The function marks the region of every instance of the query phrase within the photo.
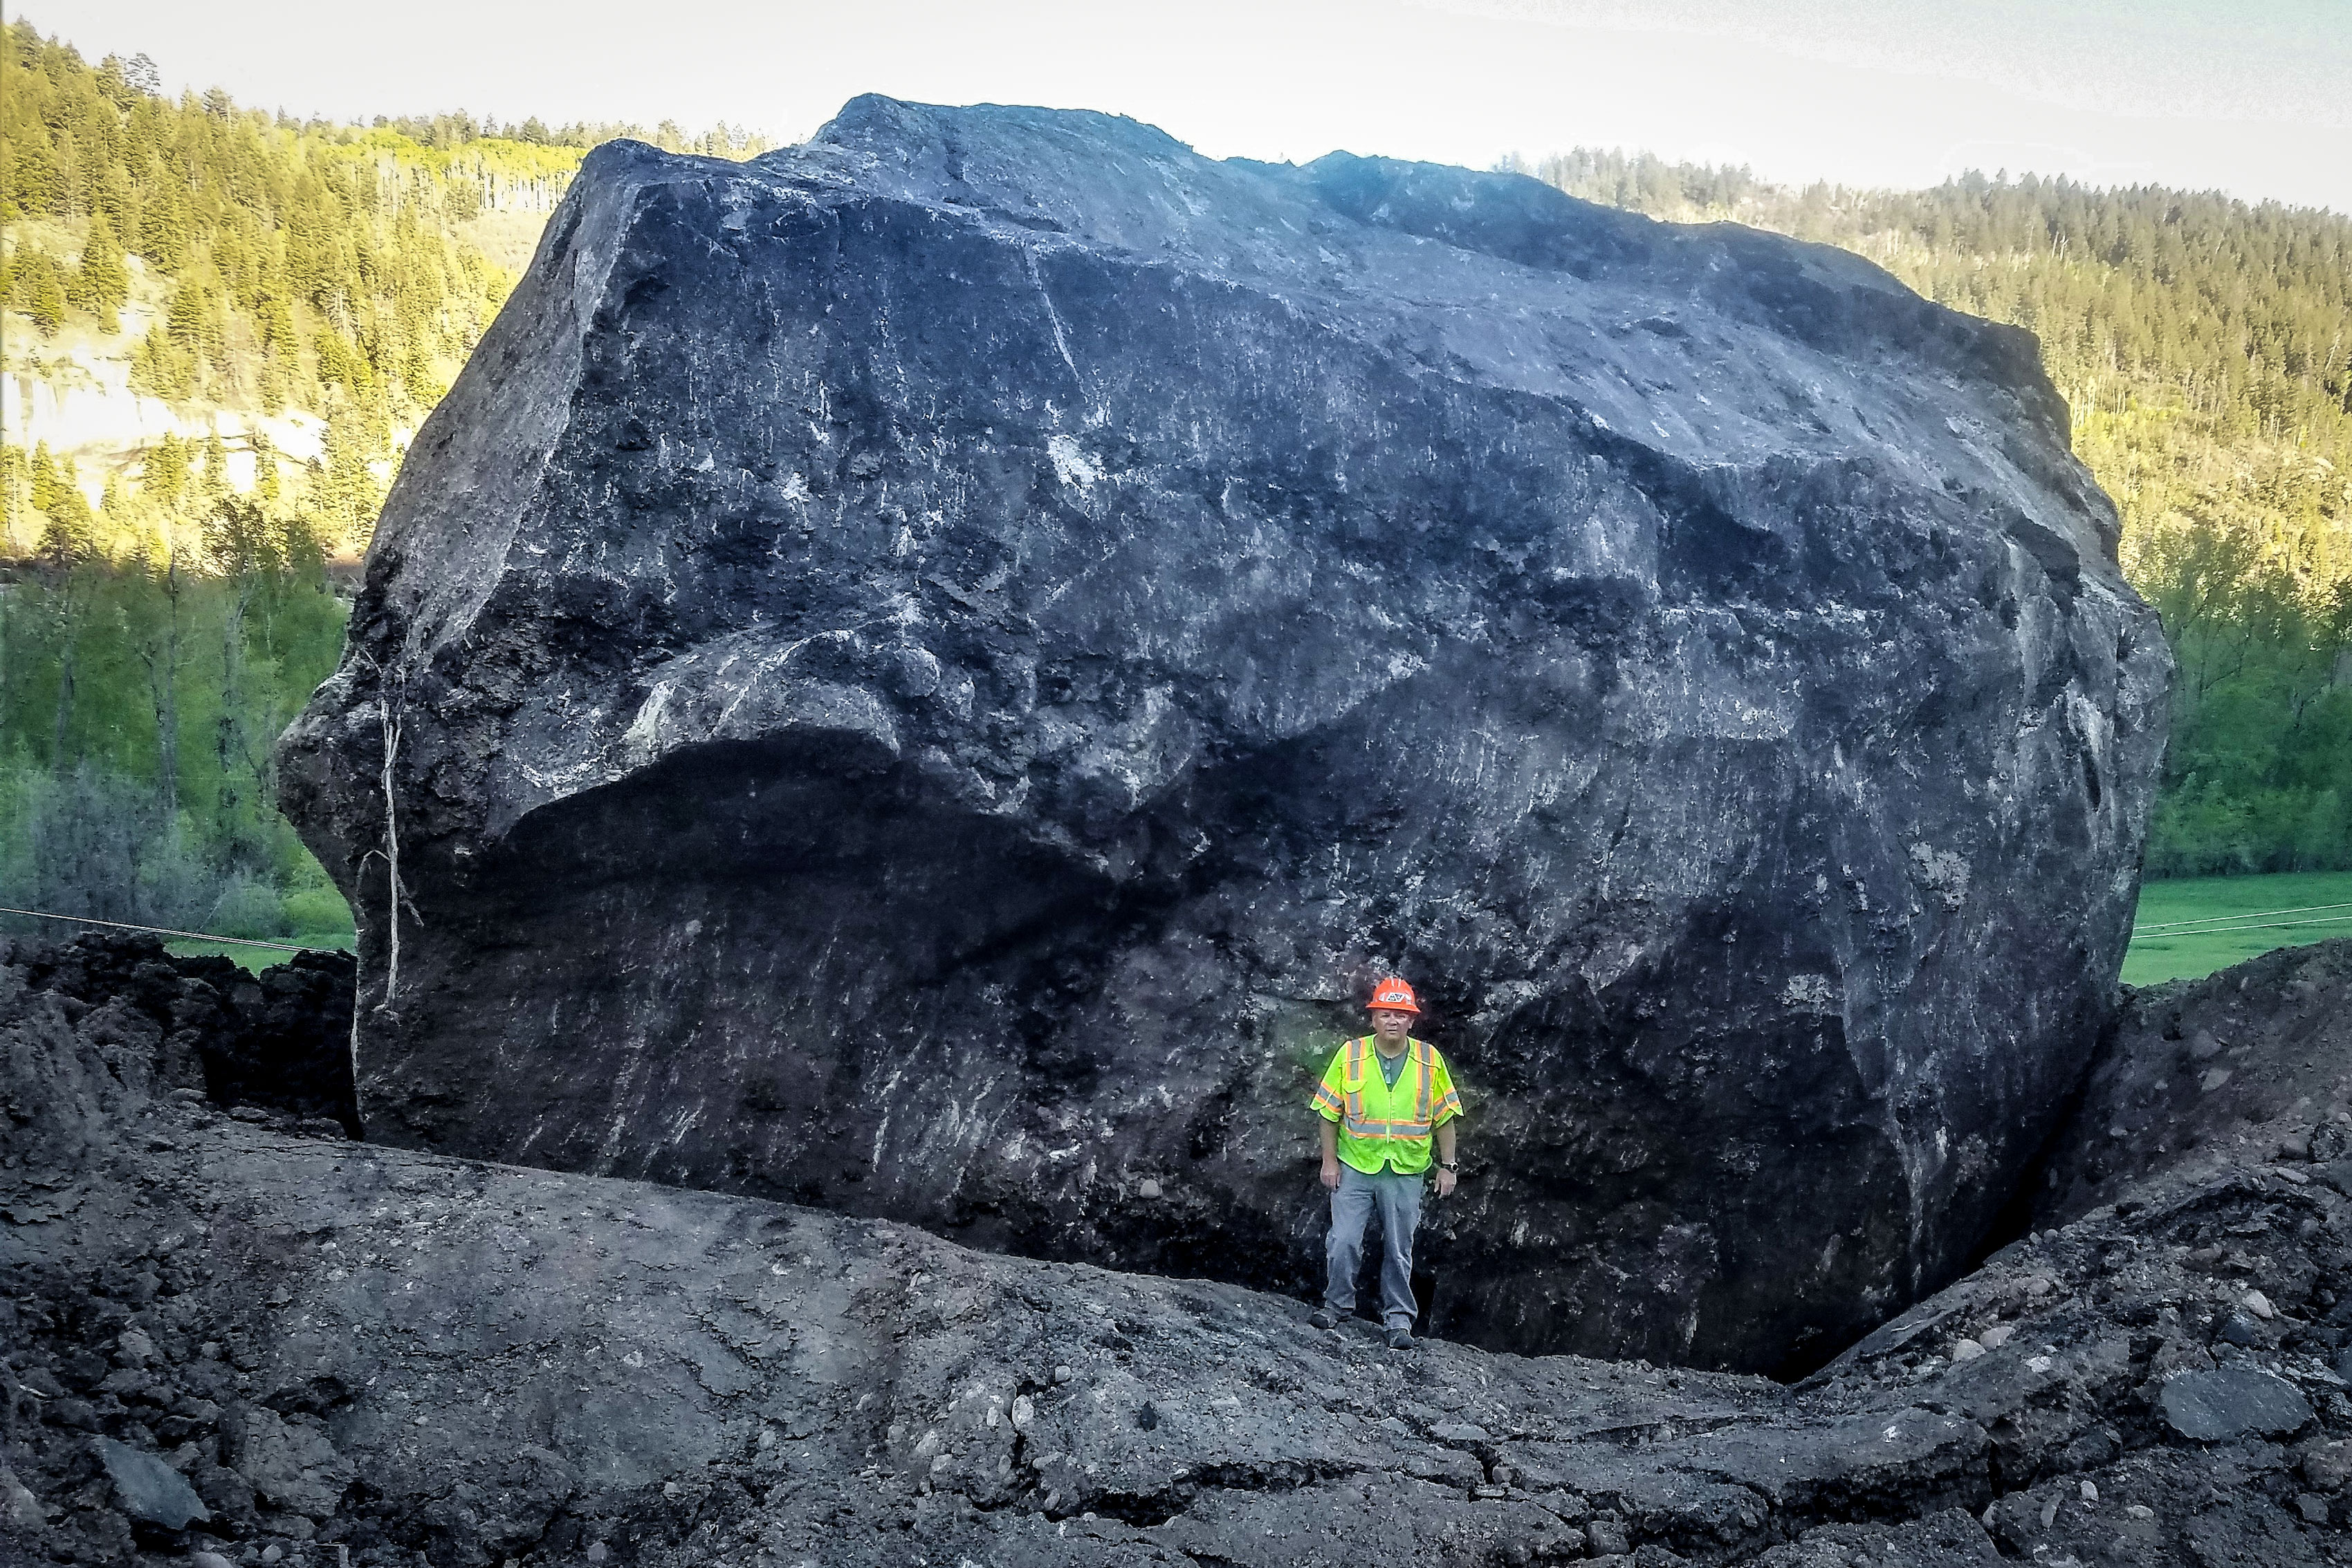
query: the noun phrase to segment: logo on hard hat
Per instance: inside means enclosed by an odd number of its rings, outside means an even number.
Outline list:
[[[1400,977],[1388,977],[1376,985],[1371,1000],[1367,1005],[1370,1009],[1391,1010],[1416,1014],[1420,1011],[1412,987]]]

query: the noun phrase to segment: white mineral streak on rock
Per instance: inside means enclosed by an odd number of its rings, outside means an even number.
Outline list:
[[[1966,902],[1969,878],[1967,859],[1953,852],[1938,850],[1926,843],[1915,843],[1909,850],[1916,880],[1948,910],[1958,910]]]
[[[1094,485],[1100,476],[1099,469],[1086,455],[1075,438],[1066,434],[1055,434],[1048,440],[1048,452],[1057,477],[1064,485],[1086,488]]]
[[[1789,977],[1780,997],[1782,1005],[1796,1010],[1819,1013],[1830,1011],[1836,990],[1831,977],[1816,974],[1796,974]]]

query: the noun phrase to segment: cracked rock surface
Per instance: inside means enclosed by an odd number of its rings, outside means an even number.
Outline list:
[[[857,99],[810,143],[739,165],[614,143],[592,153],[514,298],[409,454],[374,538],[345,663],[287,739],[286,804],[362,920],[362,1113],[373,1139],[446,1153],[768,1197],[920,1226],[985,1249],[1297,1291],[1320,1270],[1308,1089],[1372,977],[1393,967],[1421,985],[1469,1105],[1466,1185],[1423,1240],[1429,1322],[1468,1342],[1751,1370],[1803,1368],[1958,1271],[2056,1119],[2120,963],[2164,722],[2165,644],[2114,564],[2115,510],[2069,452],[2067,416],[2024,334],[1936,308],[1858,257],[1726,225],[1684,229],[1580,204],[1529,179],[1334,155],[1302,168],[1206,160],[1150,128],[1098,115]]]
[[[162,1051],[31,982],[23,953],[0,967],[0,1045],[11,1116],[0,1154],[5,1188],[72,1198],[10,1210],[0,1238],[6,1372],[0,1420],[0,1561],[120,1563],[205,1551],[250,1568],[872,1564],[1358,1564],[1373,1540],[1383,1562],[1445,1568],[1571,1562],[1929,1568],[2001,1562],[2295,1568],[2352,1558],[2352,1409],[2334,1364],[2352,1330],[2352,1203],[2297,1160],[2150,1176],[2124,1200],[2013,1244],[1792,1388],[1750,1376],[1492,1353],[1432,1340],[1391,1354],[1363,1326],[1317,1333],[1300,1303],[1230,1286],[978,1253],[910,1228],[751,1198],[498,1166],[316,1136],[220,1115]],[[161,1468],[184,1480],[204,1514],[171,1526]]]

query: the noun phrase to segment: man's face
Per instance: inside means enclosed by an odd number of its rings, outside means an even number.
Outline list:
[[[1370,1015],[1375,1033],[1384,1041],[1394,1043],[1407,1039],[1412,1015],[1388,1009],[1374,1009]]]

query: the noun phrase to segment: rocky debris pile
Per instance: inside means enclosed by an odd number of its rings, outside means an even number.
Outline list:
[[[1977,1272],[1878,1330],[1804,1385],[1837,1400],[1918,1383],[1935,1387],[1926,1402],[1978,1424],[1987,1437],[1989,1471],[2000,1496],[1984,1521],[2007,1554],[2079,1553],[2082,1561],[2288,1563],[2342,1560],[2347,1499],[2340,1495],[2352,1425],[2344,1374],[2352,1370],[2352,1205],[2301,1162],[2162,1172],[2117,1202],[2004,1249]],[[2214,1514],[2214,1500],[2249,1492],[2265,1507]]]
[[[8,1016],[46,1019],[73,1031],[108,1061],[110,1073],[142,1097],[175,1090],[249,1119],[335,1135],[358,1136],[349,1040],[357,965],[350,955],[313,950],[255,974],[222,956],[176,957],[152,936],[91,933],[55,945],[0,938],[0,972],[9,976]],[[27,1168],[60,1163],[62,1143],[111,1135],[110,1087],[101,1082],[83,1085],[84,1100],[49,1092],[52,1115],[26,1129],[29,1113],[12,1108]],[[30,1054],[11,1065],[12,1082],[37,1082],[58,1062],[82,1059],[47,1053],[27,1035],[8,1040],[7,1050]]]
[[[2290,1168],[2310,1167],[2352,1191],[2352,937],[2273,952],[2207,977],[2130,991],[2095,1059],[2075,1113],[2049,1161],[2036,1208],[2042,1223],[2068,1218],[2116,1197],[2153,1169],[2214,1170],[2284,1155]]]
[[[62,1009],[0,967],[10,1103],[42,1116],[77,1082],[110,1078],[115,1134],[51,1168],[82,1195],[70,1210],[0,1226],[0,1535],[31,1561],[110,1563],[203,1552],[246,1568],[418,1568],[955,1563],[1313,1565],[1381,1560],[1439,1568],[1559,1563],[1927,1568],[2001,1562],[2292,1568],[2352,1559],[2352,1410],[2338,1365],[2352,1337],[2352,1203],[2301,1161],[2154,1176],[2125,1200],[2005,1248],[1979,1271],[1886,1324],[1802,1384],[1567,1357],[1519,1359],[1431,1340],[1392,1355],[1366,1324],[1319,1334],[1299,1303],[1227,1286],[977,1253],[907,1227],[704,1192],[499,1166],[295,1134],[217,1115],[195,1099],[146,1090],[121,1042],[68,1025]],[[0,1156],[22,1174],[32,1134],[16,1121]]]
[[[1959,1270],[2049,1131],[2112,997],[2162,734],[2168,659],[2156,623],[2114,566],[2115,512],[2069,452],[2067,417],[2024,334],[1936,308],[1856,256],[1725,225],[1685,229],[1580,204],[1530,179],[1335,155],[1304,168],[1206,160],[1150,128],[1097,115],[857,100],[809,144],[739,165],[612,143],[589,157],[529,275],[409,455],[376,535],[344,664],[288,737],[285,804],[363,916],[362,1107],[372,1137],[449,1153],[747,1193],[915,1222],[979,1246],[1295,1290],[1320,1269],[1308,1089],[1371,977],[1394,967],[1422,984],[1469,1101],[1468,1182],[1426,1240],[1431,1321],[1476,1343],[1739,1367],[1804,1366]]]

